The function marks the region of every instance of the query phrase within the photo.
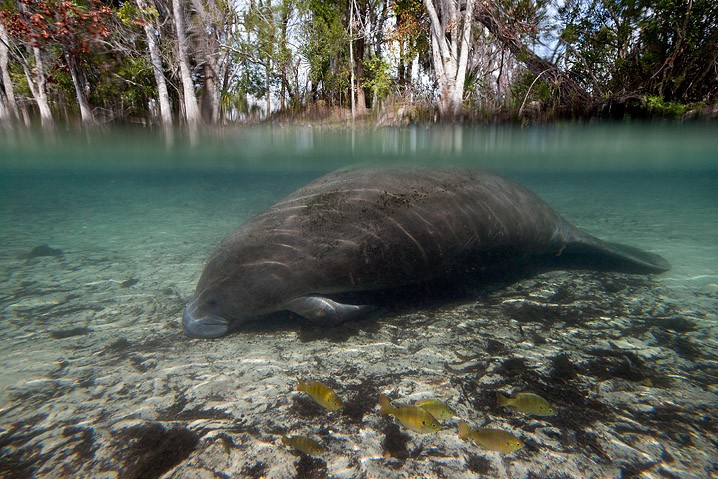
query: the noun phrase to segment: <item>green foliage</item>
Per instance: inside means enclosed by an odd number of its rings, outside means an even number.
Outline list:
[[[159,13],[156,7],[152,5],[147,8],[143,11],[133,2],[129,1],[125,1],[115,13],[118,18],[124,25],[131,26],[141,26],[145,22],[153,21],[159,18]]]
[[[654,117],[680,118],[688,111],[695,108],[702,108],[706,105],[681,104],[677,102],[667,101],[660,97],[648,95],[644,97],[644,100],[647,108],[650,115]]]
[[[246,92],[240,89],[234,89],[232,90],[223,92],[220,101],[224,112],[248,114],[250,109],[247,99]]]
[[[514,109],[538,99],[546,110],[560,107],[560,88],[572,79],[595,99],[632,100],[650,116],[677,117],[699,104],[714,103],[718,98],[718,2],[712,0],[498,0],[477,3],[477,20],[488,11],[515,44],[497,38],[477,27],[465,81],[464,104],[476,110],[505,108]],[[202,85],[209,58],[217,60],[217,81],[223,110],[234,113],[250,113],[254,98],[281,94],[285,106],[305,107],[309,95],[330,105],[347,100],[351,70],[349,62],[349,2],[345,0],[249,0],[237,4],[224,0],[186,4],[191,41],[191,60],[198,91]],[[92,106],[149,116],[148,105],[157,94],[142,27],[151,22],[157,33],[170,86],[176,85],[176,35],[166,4],[151,2],[143,10],[135,1],[111,2],[104,0],[0,0],[0,20],[7,26],[13,46],[10,68],[16,92],[27,101],[32,95],[20,63],[21,57],[33,73],[34,60],[30,46],[38,46],[43,54],[51,104],[58,111],[73,109],[75,92],[65,61],[71,57],[87,80]],[[411,92],[411,98],[436,99],[427,10],[423,0],[355,0],[354,61],[363,68],[364,77],[357,80],[372,99],[384,99],[398,83],[398,92]],[[530,65],[532,50],[548,58],[548,51],[535,46],[558,33],[558,53],[552,58],[563,74],[535,78],[540,69]],[[373,30],[364,37],[361,23],[368,21]],[[174,102],[179,98],[178,88],[169,88]],[[423,83],[411,84],[418,75]],[[495,79],[501,64],[500,83]]]
[[[257,62],[266,66],[271,62],[275,55],[277,31],[277,26],[274,19],[274,8],[269,0],[265,2],[259,1],[258,3],[252,2],[249,8],[243,15],[243,23],[246,30],[250,35],[244,45],[248,58],[252,58],[257,60]]]
[[[20,64],[16,62],[11,62],[9,65],[9,71],[12,82],[13,82],[15,94],[27,97],[30,97],[32,94],[25,75]]]
[[[391,30],[389,38],[399,44],[399,59],[402,64],[409,65],[418,54],[421,65],[427,69],[431,69],[430,25],[427,12],[422,0],[397,0],[391,3],[391,8],[396,20],[395,27]],[[403,67],[400,67],[400,77],[402,76]],[[406,79],[400,78],[401,81]]]
[[[364,80],[364,86],[372,92],[372,95],[378,99],[382,99],[391,91],[392,85],[392,79],[390,73],[390,66],[388,61],[375,55],[364,61],[364,66],[366,77]]]
[[[292,76],[293,56],[288,44],[290,18],[296,12],[296,0],[279,0],[274,3],[270,0],[252,0],[246,9],[238,13],[238,23],[240,27],[231,39],[230,62],[235,65],[233,78],[225,88],[226,105],[231,106],[233,112],[247,113],[250,105],[245,105],[247,94],[260,98],[277,91],[283,86],[282,80]]]
[[[126,1],[121,6],[116,12],[117,17],[125,24],[129,25],[130,24],[140,17],[140,12],[138,7],[132,2]]]
[[[156,85],[149,59],[143,56],[114,59],[106,56],[96,62],[99,71],[93,77],[94,83],[90,100],[94,105],[113,110],[126,111],[136,114],[147,111],[150,100],[157,97]]]
[[[714,98],[718,93],[718,77],[715,71],[715,65],[718,58],[718,3],[713,0],[693,0],[689,2],[677,0],[586,0],[564,4],[558,11],[564,24],[559,40],[566,46],[565,60],[570,74],[595,94],[608,97],[634,92],[660,98],[665,102],[693,102]]]
[[[518,110],[521,106],[533,101],[540,101],[545,108],[550,109],[557,105],[557,98],[558,92],[556,88],[552,88],[548,83],[541,78],[537,78],[531,71],[523,70],[515,83],[511,87],[512,106]]]
[[[337,2],[330,0],[308,0],[304,3],[305,15],[310,20],[304,23],[302,53],[309,63],[309,78],[316,87],[321,86],[325,97],[334,98],[341,94],[349,85],[349,77],[350,73],[348,59],[349,37],[343,23],[343,13]]]

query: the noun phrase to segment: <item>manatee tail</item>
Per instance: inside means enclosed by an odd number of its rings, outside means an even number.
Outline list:
[[[608,242],[586,234],[576,241],[568,242],[559,256],[569,257],[572,265],[606,271],[615,271],[638,274],[645,274],[665,272],[671,268],[670,264],[660,255],[642,250],[638,248],[618,243]]]

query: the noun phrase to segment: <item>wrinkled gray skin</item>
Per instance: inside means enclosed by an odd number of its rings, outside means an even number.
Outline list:
[[[669,270],[669,264],[660,256],[623,245],[604,242],[570,225],[533,193],[518,184],[492,174],[468,170],[404,169],[344,169],[321,177],[240,226],[220,243],[205,266],[194,296],[184,310],[183,326],[188,337],[211,338],[222,336],[242,322],[276,311],[289,310],[320,323],[337,324],[365,313],[372,306],[343,304],[330,298],[337,293],[383,290],[533,262],[553,268],[582,267],[638,273],[655,273]]]

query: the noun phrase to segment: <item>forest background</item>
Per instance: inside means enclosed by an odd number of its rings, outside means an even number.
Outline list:
[[[0,121],[2,125],[84,125],[112,123],[173,126],[222,125],[247,122],[363,119],[376,125],[430,121],[502,121],[518,119],[688,117],[715,114],[718,95],[718,3],[714,0],[145,0],[0,0]]]

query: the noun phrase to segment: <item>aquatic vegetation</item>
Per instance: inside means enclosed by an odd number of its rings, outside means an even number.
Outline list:
[[[297,435],[295,436],[282,436],[281,442],[291,448],[312,456],[318,456],[327,450],[318,442],[306,436]]]
[[[568,381],[577,378],[577,369],[571,360],[568,354],[562,353],[551,358],[551,378],[554,379]]]
[[[323,407],[330,411],[340,410],[343,406],[342,401],[331,388],[319,382],[310,380],[305,382],[297,379],[297,391],[306,392],[313,400]]]
[[[383,454],[386,456],[390,456],[401,460],[405,460],[411,456],[411,452],[408,447],[412,437],[402,428],[394,422],[387,422],[385,427],[382,432],[384,437],[382,443]]]
[[[126,459],[124,471],[127,477],[159,477],[187,458],[195,449],[199,443],[199,438],[196,433],[186,428],[180,427],[167,428],[157,423],[148,423],[135,426],[121,432],[121,440],[128,444],[129,449]]]
[[[441,427],[435,418],[426,410],[418,406],[405,405],[396,407],[392,405],[388,397],[384,395],[380,395],[380,403],[381,407],[380,412],[381,415],[392,415],[404,426],[413,431],[424,434],[438,431]]]
[[[510,432],[498,429],[484,428],[473,429],[469,427],[467,423],[463,420],[458,422],[459,430],[458,435],[460,439],[466,440],[470,440],[483,447],[489,450],[505,453],[511,453],[524,447],[524,443]]]
[[[64,257],[64,252],[59,249],[53,248],[46,244],[45,244],[34,247],[26,256],[29,259],[41,257],[56,257],[60,258]]]
[[[542,397],[532,393],[523,392],[518,394],[515,398],[510,398],[496,391],[497,404],[501,407],[511,407],[524,414],[536,416],[553,416],[557,414],[557,410],[547,401]]]

